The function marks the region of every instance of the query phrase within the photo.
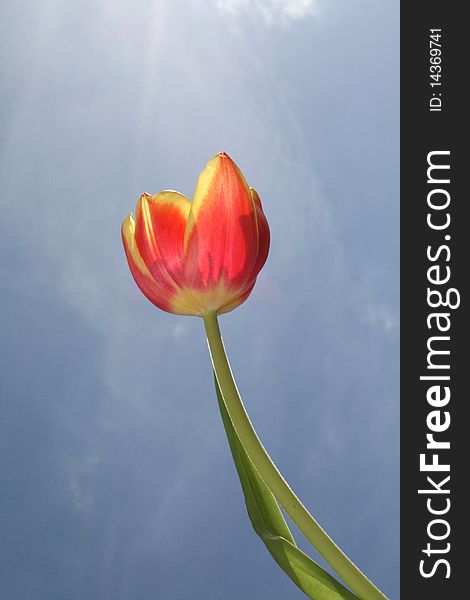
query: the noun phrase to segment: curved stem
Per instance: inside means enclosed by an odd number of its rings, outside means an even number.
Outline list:
[[[210,313],[203,316],[213,366],[226,408],[235,430],[245,450],[258,472],[286,512],[299,529],[342,580],[363,600],[386,600],[386,596],[373,584],[339,548],[310,514],[281,475],[260,441],[245,409],[236,386],[225,351],[221,336],[216,314]]]

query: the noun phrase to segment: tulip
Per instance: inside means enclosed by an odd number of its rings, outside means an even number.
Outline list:
[[[258,438],[241,399],[225,351],[218,322],[218,315],[231,311],[247,299],[267,258],[270,238],[269,229],[258,195],[254,189],[249,188],[240,170],[227,154],[220,153],[211,159],[199,177],[192,202],[176,191],[164,191],[155,195],[143,194],[138,201],[135,219],[129,214],[122,224],[122,237],[130,269],[137,284],[146,297],[158,307],[170,313],[202,316],[213,367],[218,398],[234,458],[244,489],[250,519],[276,561],[308,596],[317,600],[387,600],[384,596],[336,545],[307,510],[280,473]],[[357,595],[353,594],[298,549],[279,508],[277,502],[281,505],[292,520],[332,568]]]
[[[174,191],[163,191],[155,195],[144,193],[138,201],[135,219],[130,213],[122,224],[122,238],[129,266],[137,285],[148,299],[159,308],[174,314],[203,316],[207,314],[222,314],[232,310],[244,302],[250,294],[268,254],[270,237],[268,224],[257,192],[248,186],[239,168],[227,154],[219,153],[211,159],[199,177],[192,202],[182,194]]]

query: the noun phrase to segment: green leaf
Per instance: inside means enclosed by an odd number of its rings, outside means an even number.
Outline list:
[[[232,455],[241,483],[250,520],[255,531],[262,540],[275,561],[306,595],[314,600],[358,600],[357,596],[353,594],[312,559],[298,548],[275,498],[255,468],[238,438],[228,415],[217,380],[214,375],[215,384],[219,406]]]

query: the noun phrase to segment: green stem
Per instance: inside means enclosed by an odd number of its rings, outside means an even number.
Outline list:
[[[374,585],[338,547],[310,514],[289,486],[280,473],[263,446],[256,433],[242,402],[235,383],[225,351],[216,314],[210,313],[203,316],[213,366],[226,408],[235,430],[247,454],[262,478],[294,523],[343,581],[363,600],[386,600],[386,596]]]

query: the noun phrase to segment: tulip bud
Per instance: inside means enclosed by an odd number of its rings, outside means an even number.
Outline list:
[[[152,196],[144,192],[137,205],[135,220],[131,214],[122,223],[122,237],[130,269],[138,286],[147,298],[159,308],[175,314],[204,316],[209,313],[222,314],[234,309],[246,300],[253,288],[258,274],[265,262],[268,254],[270,237],[268,224],[258,195],[254,189],[249,188],[241,171],[227,154],[220,153],[211,159],[200,175],[192,202],[179,192],[164,191]]]

